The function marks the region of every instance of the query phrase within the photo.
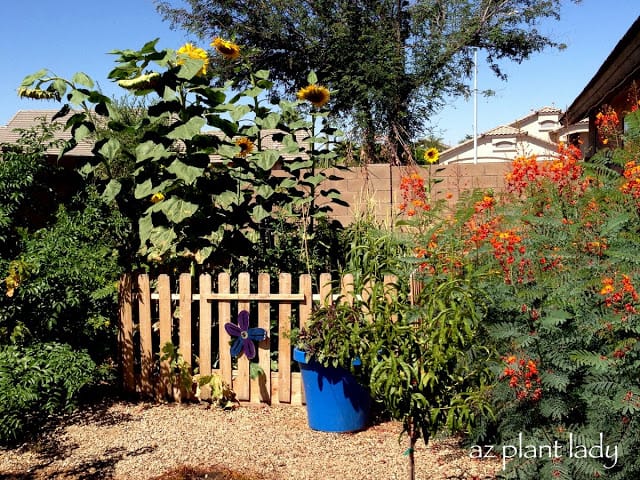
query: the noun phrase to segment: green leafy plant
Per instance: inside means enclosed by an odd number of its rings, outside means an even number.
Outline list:
[[[354,360],[361,357],[368,350],[370,329],[367,321],[359,305],[346,302],[338,302],[338,303],[316,309],[311,315],[306,326],[291,335],[297,348],[305,352],[308,358],[312,358],[323,365],[350,369]]]
[[[29,434],[36,433],[53,417],[70,411],[77,407],[82,391],[97,378],[96,365],[85,351],[74,350],[68,345],[57,343],[36,343],[27,347],[8,345],[0,346],[0,444],[11,444],[26,438]]]
[[[163,346],[161,350],[160,362],[167,362],[168,366],[168,376],[171,389],[174,397],[177,397],[180,401],[190,399],[192,392],[192,388],[194,385],[194,379],[191,372],[191,367],[184,359],[177,346],[171,342],[167,342]]]
[[[126,115],[109,99],[93,88],[93,80],[80,72],[67,81],[42,70],[24,79],[20,91],[23,96],[38,96],[33,92],[49,92],[65,102],[64,111],[77,108],[66,124],[73,137],[68,149],[99,131],[91,160],[79,169],[81,173],[96,183],[105,202],[112,203],[136,226],[138,262],[155,264],[211,264],[224,267],[231,259],[247,256],[265,219],[278,215],[310,219],[311,231],[313,219],[324,214],[330,205],[316,206],[315,197],[319,195],[335,201],[338,192],[319,188],[327,175],[315,169],[319,160],[331,164],[337,153],[330,147],[337,132],[326,123],[319,107],[306,117],[300,114],[297,102],[271,103],[269,72],[262,70],[254,72],[238,46],[231,43],[213,43],[219,56],[211,59],[206,51],[188,44],[177,50],[156,50],[157,40],[146,44],[139,50],[116,51],[117,61],[108,78],[135,95],[149,99],[145,115]],[[229,63],[248,73],[248,81],[217,87],[208,67],[214,61]],[[136,167],[115,176],[110,165],[128,163]]]
[[[485,343],[480,323],[484,315],[485,300],[480,292],[475,288],[471,279],[439,276],[422,276],[422,292],[416,297],[414,306],[399,304],[397,319],[378,318],[373,325],[375,341],[369,352],[371,365],[370,389],[372,396],[392,418],[401,421],[408,441],[409,478],[414,479],[414,451],[417,440],[422,439],[426,445],[433,436],[444,431],[469,433],[480,415],[491,412],[487,394],[490,381],[490,371],[478,361],[491,357],[491,350]]]
[[[214,373],[214,374],[202,376],[195,374],[193,379],[197,386],[195,397],[202,401],[204,397],[209,401],[223,409],[231,409],[238,405],[235,393],[227,383],[223,381],[221,376]],[[202,391],[206,391],[206,395],[202,395]]]

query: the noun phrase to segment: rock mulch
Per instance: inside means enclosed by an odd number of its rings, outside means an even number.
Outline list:
[[[407,478],[406,445],[397,441],[402,427],[396,422],[380,422],[361,432],[346,434],[336,434],[313,431],[307,426],[305,407],[287,406],[242,406],[229,412],[201,404],[155,404],[116,402],[110,404],[87,408],[69,417],[39,440],[14,449],[0,450],[0,479],[106,479],[123,480],[182,479],[323,480],[341,479],[375,480]],[[501,466],[500,460],[480,460],[470,458],[469,451],[461,448],[456,440],[451,438],[418,445],[416,452],[416,478],[422,480],[492,479]],[[178,471],[192,472],[177,476]]]

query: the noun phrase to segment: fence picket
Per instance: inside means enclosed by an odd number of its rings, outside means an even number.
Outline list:
[[[219,352],[218,350],[219,357],[220,373],[223,381],[231,386],[232,384],[232,367],[231,356],[229,347],[230,337],[224,328],[224,324],[231,321],[231,302],[227,300],[221,300],[218,305],[218,312]],[[218,276],[218,293],[230,293],[230,276],[226,273],[220,273]]]
[[[198,324],[199,328],[199,371],[202,376],[207,376],[211,374],[212,368],[212,359],[211,355],[212,345],[212,306],[210,302],[205,300],[199,302],[199,320]],[[201,274],[199,278],[199,290],[200,298],[206,298],[211,292],[211,276],[207,274]],[[201,399],[206,400],[210,399],[211,390],[207,387],[201,391]]]
[[[353,299],[354,285],[354,279],[352,274],[346,274],[342,276],[341,287],[341,297],[340,301],[348,303],[349,305],[353,305],[354,297]]]
[[[151,396],[154,390],[154,386],[152,380],[153,365],[154,361],[152,347],[152,322],[151,299],[149,276],[146,274],[140,274],[137,279],[138,283],[138,306],[139,324],[141,367],[141,377],[140,381],[141,393],[147,396]]]
[[[290,340],[291,310],[291,304],[286,302],[279,303],[278,328],[278,341],[279,345],[278,352],[279,365],[278,366],[278,398],[280,403],[291,403],[291,344]],[[291,293],[291,275],[287,273],[281,273],[279,276],[279,290],[280,294],[287,294]]]
[[[182,273],[179,278],[180,286],[179,313],[180,311],[179,334],[179,350],[185,362],[192,365],[192,352],[191,348],[192,340],[192,317],[191,313],[192,301],[191,274],[187,273]]]
[[[123,386],[126,392],[135,393],[134,354],[133,336],[132,287],[132,276],[127,274],[122,276],[119,287],[119,315],[120,319],[119,326],[118,338],[120,353],[120,357],[123,379]]]
[[[160,296],[159,301],[159,318],[160,356],[163,356],[162,349],[166,344],[172,341],[172,315],[171,294],[170,277],[164,273],[158,276],[158,292]],[[173,398],[173,393],[170,383],[170,366],[168,360],[160,362],[160,389],[158,393],[159,397],[164,398],[166,394]]]
[[[332,279],[330,273],[322,273],[319,278],[319,283],[320,305],[323,306],[328,306],[333,303],[332,294]]]
[[[271,366],[270,343],[270,302],[266,300],[258,302],[258,327],[265,329],[267,333],[267,338],[258,344],[258,363],[264,374],[259,376],[254,383],[252,381],[251,398],[251,402],[269,402],[271,389]],[[258,293],[267,297],[270,292],[270,275],[262,272],[258,277]]]
[[[237,377],[233,384],[234,391],[235,391],[239,400],[244,401],[250,401],[250,368],[248,358],[242,352],[237,360],[237,364],[238,372]],[[250,293],[250,275],[245,272],[238,274],[238,293],[241,295]],[[250,313],[250,303],[247,301],[238,301],[238,312],[245,310]]]

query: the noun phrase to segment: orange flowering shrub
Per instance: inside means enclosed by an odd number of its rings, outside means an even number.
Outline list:
[[[399,208],[401,212],[405,212],[409,216],[413,216],[420,211],[429,211],[431,207],[425,186],[425,180],[417,173],[413,173],[410,175],[402,177],[400,185],[402,200]]]
[[[635,305],[640,298],[629,275],[625,274],[621,274],[621,280],[618,280],[617,277],[606,277],[602,279],[602,287],[599,293],[605,297],[605,305],[611,308],[616,312],[637,313]]]
[[[554,160],[547,162],[539,162],[537,156],[519,157],[514,160],[512,169],[505,177],[507,184],[507,191],[519,195],[530,193],[532,189],[539,191],[545,183],[550,182],[560,193],[584,191],[587,185],[581,177],[583,172],[580,162],[582,155],[580,149],[572,145],[561,143],[558,148],[557,156]]]
[[[611,144],[615,146],[619,146],[620,132],[620,121],[617,113],[610,105],[605,105],[602,111],[597,113],[595,123],[598,134],[598,138],[602,145],[607,145]]]
[[[499,410],[496,426],[498,445],[512,445],[520,439],[526,445],[541,445],[567,431],[590,439],[601,433],[609,445],[624,444],[631,450],[640,449],[640,345],[640,271],[637,253],[640,246],[640,144],[640,111],[626,121],[630,133],[637,132],[637,138],[624,138],[628,151],[608,150],[583,163],[578,148],[562,143],[554,160],[541,162],[534,156],[515,159],[506,179],[508,194],[497,205],[478,197],[469,204],[463,258],[487,271],[483,286],[493,301],[485,321],[502,357],[494,369],[497,379],[494,394]],[[552,478],[556,471],[561,478],[582,479],[601,477],[634,478],[640,469],[640,461],[630,460],[611,469],[596,465],[585,466],[576,459],[562,458],[562,469],[551,459],[512,459],[507,478]],[[599,125],[603,134],[618,126],[616,116],[600,117]],[[603,401],[608,407],[605,415],[602,410]]]
[[[625,163],[623,174],[625,180],[620,187],[620,191],[631,196],[635,200],[640,200],[640,166],[635,160]]]
[[[518,358],[514,355],[510,355],[502,358],[506,365],[501,376],[504,379],[508,379],[508,385],[515,393],[516,400],[524,401],[528,400],[536,402],[542,398],[541,380],[539,376],[537,363],[533,359]]]

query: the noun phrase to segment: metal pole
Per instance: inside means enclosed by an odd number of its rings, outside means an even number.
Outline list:
[[[474,109],[473,132],[473,142],[474,158],[473,163],[476,164],[478,163],[478,158],[477,151],[478,147],[477,142],[477,98],[478,90],[477,85],[478,69],[477,65],[478,51],[478,47],[474,47],[474,52]]]

